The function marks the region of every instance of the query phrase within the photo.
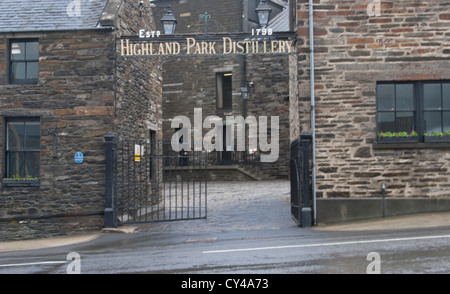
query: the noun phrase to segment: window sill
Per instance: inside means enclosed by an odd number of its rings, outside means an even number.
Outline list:
[[[37,85],[38,83],[38,79],[30,79],[28,80],[10,80],[8,84],[11,85],[15,86],[32,85]]]
[[[3,180],[3,187],[39,187],[40,185],[40,180],[22,180],[18,181],[16,180]]]
[[[450,143],[450,136],[441,136],[443,137],[437,136],[425,136],[424,139],[425,142],[428,143]]]

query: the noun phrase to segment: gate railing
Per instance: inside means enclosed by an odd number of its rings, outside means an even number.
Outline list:
[[[213,151],[207,152],[206,150],[198,151],[178,151],[180,152],[173,151],[170,145],[165,145],[164,155],[170,155],[174,157],[179,157],[180,161],[180,165],[187,166],[194,164],[187,158],[194,156],[194,157],[203,156],[206,158],[206,163],[210,166],[216,166],[237,165],[242,167],[256,174],[260,172],[260,155],[255,152],[250,152],[249,150],[243,151],[227,151],[225,156],[223,151]]]
[[[308,227],[312,226],[311,188],[310,160],[311,140],[311,134],[305,132],[300,135],[300,137],[291,143],[290,175],[291,191],[291,216],[298,226],[304,227]]]
[[[170,152],[170,142],[137,143],[124,141],[118,142],[113,134],[107,134],[105,138],[106,146],[106,200],[104,224],[106,228],[113,228],[121,224],[140,223],[179,220],[206,218],[206,203],[207,199],[206,182],[206,162],[204,154],[200,153],[186,155],[175,152]],[[183,164],[189,161],[189,165]]]

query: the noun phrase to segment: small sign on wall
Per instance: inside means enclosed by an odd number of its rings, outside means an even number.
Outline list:
[[[143,152],[142,152],[143,150],[141,145],[139,145],[135,144],[135,162],[139,162],[141,161],[141,157]]]
[[[84,158],[84,156],[82,152],[77,152],[74,157],[75,163],[80,164],[83,162]]]

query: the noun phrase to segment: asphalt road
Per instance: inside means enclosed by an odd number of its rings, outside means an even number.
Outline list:
[[[90,242],[48,249],[3,253],[1,255],[0,273],[18,273],[22,274],[47,273],[64,274],[72,270],[71,261],[67,261],[67,256],[71,251],[79,254],[80,272],[85,274],[148,273],[164,274],[168,273],[197,274],[293,274],[316,273],[363,274],[377,270],[369,266],[374,260],[367,255],[372,252],[378,253],[380,262],[378,268],[379,272],[387,274],[434,273],[450,273],[450,236],[448,228],[437,228],[368,233],[354,232],[335,232],[293,229],[258,232],[252,231],[243,233],[223,234],[219,236],[179,235],[165,234],[164,238],[160,235],[144,233],[103,235]]]
[[[257,186],[250,187],[251,193],[244,194],[233,191],[235,200],[226,202],[220,186],[210,188],[210,206],[207,220],[199,220],[139,225],[134,233],[98,233],[90,241],[49,248],[4,252],[0,252],[0,274],[14,273],[25,274],[45,273],[60,274],[77,271],[84,274],[105,274],[134,273],[157,274],[220,274],[224,275],[245,274],[362,274],[370,273],[397,274],[450,273],[450,226],[440,226],[409,228],[395,228],[358,230],[358,224],[351,230],[340,230],[333,226],[322,228],[299,228],[290,220],[287,183],[277,182],[268,187],[258,186],[262,189],[257,192]],[[226,287],[225,280],[219,286],[217,281],[216,287]],[[74,256],[67,256],[74,251]]]

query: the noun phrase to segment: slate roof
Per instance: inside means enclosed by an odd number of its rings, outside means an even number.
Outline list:
[[[285,6],[286,4],[288,3],[285,3],[289,1],[281,0],[271,0],[271,2],[275,3],[281,6]]]
[[[274,32],[286,32],[290,30],[289,23],[289,13],[288,4],[282,1],[280,2],[282,2],[284,7],[285,7],[283,11],[277,15],[271,20],[270,19],[268,27],[272,28]]]
[[[101,16],[108,0],[0,0],[0,32],[35,31],[44,31],[70,29],[84,29],[97,27]]]

